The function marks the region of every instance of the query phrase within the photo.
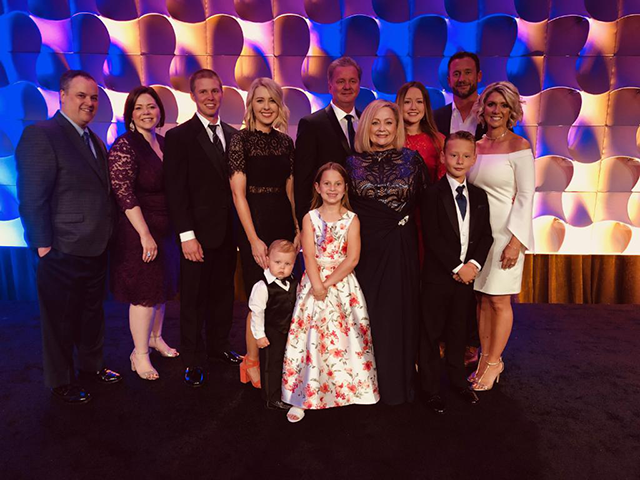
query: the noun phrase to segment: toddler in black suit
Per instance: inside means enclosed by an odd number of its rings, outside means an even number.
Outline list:
[[[281,391],[283,364],[288,333],[295,304],[298,284],[291,274],[296,258],[296,249],[291,241],[283,240],[275,240],[268,248],[268,260],[269,268],[264,271],[264,278],[256,283],[253,287],[248,302],[251,313],[251,330],[260,351],[260,376],[262,392],[267,408],[288,410],[291,406],[281,401]]]
[[[475,307],[473,281],[485,261],[493,241],[489,219],[489,208],[486,192],[466,182],[466,174],[476,161],[475,137],[464,130],[449,135],[446,139],[441,158],[448,173],[426,191],[421,208],[423,235],[425,254],[422,282],[422,296],[423,316],[421,334],[419,367],[422,386],[427,395],[427,406],[437,413],[444,413],[445,404],[440,395],[440,365],[439,342],[442,338],[446,342],[445,359],[450,385],[467,402],[472,404],[478,401],[476,394],[468,388],[464,363],[467,319]]]

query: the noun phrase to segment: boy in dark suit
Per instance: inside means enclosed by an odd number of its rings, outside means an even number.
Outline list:
[[[490,224],[488,199],[484,191],[466,182],[466,174],[476,161],[475,140],[473,135],[465,131],[459,131],[446,137],[441,159],[448,173],[426,191],[421,209],[425,257],[422,282],[423,324],[421,335],[419,368],[423,388],[427,395],[427,406],[437,413],[444,413],[445,404],[440,395],[440,370],[439,341],[442,337],[446,343],[445,360],[450,384],[467,403],[474,404],[479,400],[476,395],[467,385],[464,361],[467,319],[475,307],[473,281],[485,261],[493,241]]]
[[[269,268],[264,271],[264,279],[259,281],[254,285],[248,302],[251,313],[251,329],[260,352],[260,371],[262,394],[266,402],[267,408],[288,410],[291,406],[281,401],[282,374],[286,343],[295,304],[298,284],[291,274],[295,261],[297,252],[293,244],[286,240],[275,240],[268,248],[268,260]],[[248,380],[245,374],[241,379],[245,384]]]

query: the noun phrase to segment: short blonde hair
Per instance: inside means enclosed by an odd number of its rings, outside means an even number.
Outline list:
[[[278,239],[273,241],[270,245],[268,249],[268,255],[270,255],[274,252],[285,253],[297,253],[294,245],[292,242],[285,239]]]
[[[496,92],[502,95],[509,107],[510,111],[509,117],[507,121],[507,128],[511,128],[517,124],[523,117],[523,111],[522,107],[523,101],[516,86],[509,82],[504,81],[495,82],[486,87],[486,88],[476,101],[473,107],[473,112],[480,124],[485,125],[485,121],[483,117],[487,99],[492,93]]]
[[[253,110],[252,103],[255,97],[256,90],[260,87],[264,87],[275,101],[278,106],[278,115],[272,124],[273,128],[287,134],[288,128],[289,110],[285,103],[282,88],[276,82],[268,78],[262,77],[256,79],[251,83],[246,100],[246,108],[244,118],[245,127],[250,131],[256,130],[256,118]]]
[[[398,106],[394,103],[383,100],[375,100],[367,106],[361,116],[359,121],[355,139],[355,150],[360,153],[369,152],[373,151],[370,133],[370,128],[374,118],[379,111],[384,108],[388,108],[392,110],[395,118],[397,127],[396,136],[391,145],[394,149],[399,150],[404,147],[405,138],[405,134],[403,118]]]

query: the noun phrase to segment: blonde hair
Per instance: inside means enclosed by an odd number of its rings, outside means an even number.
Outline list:
[[[272,242],[268,248],[268,256],[274,252],[285,253],[296,253],[294,244],[290,241],[283,239],[277,239]]]
[[[327,171],[332,170],[338,172],[344,180],[345,186],[345,193],[341,200],[341,205],[348,210],[352,211],[348,195],[349,185],[349,177],[344,167],[338,163],[332,162],[328,162],[319,168],[314,179],[312,190],[312,200],[310,209],[313,210],[319,208],[323,203],[322,198],[315,188],[316,185],[319,185],[323,175]]]
[[[373,151],[370,132],[370,128],[374,118],[379,111],[384,108],[388,108],[392,110],[395,118],[397,127],[396,136],[391,146],[397,150],[402,150],[405,140],[405,134],[403,118],[398,106],[394,103],[383,100],[375,100],[366,107],[359,121],[355,139],[355,150],[360,153],[369,152]]]
[[[278,106],[278,115],[272,124],[273,128],[287,134],[288,128],[289,110],[285,103],[282,88],[276,82],[268,78],[262,77],[256,79],[251,83],[246,100],[246,108],[244,118],[245,127],[250,131],[256,130],[256,122],[255,113],[253,109],[252,103],[255,97],[256,90],[260,87],[264,87]]]
[[[472,110],[480,124],[485,125],[484,114],[487,99],[492,93],[497,92],[504,98],[509,107],[510,111],[509,117],[507,121],[507,128],[511,128],[517,124],[523,117],[523,111],[522,107],[523,101],[516,86],[509,82],[504,81],[495,82],[486,87],[486,88],[476,101]]]

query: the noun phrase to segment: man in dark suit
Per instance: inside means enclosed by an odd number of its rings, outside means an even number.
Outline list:
[[[52,119],[27,126],[16,149],[20,211],[28,245],[36,249],[40,259],[37,270],[37,284],[41,321],[45,382],[55,396],[68,403],[78,404],[87,403],[92,396],[77,383],[75,367],[80,371],[79,379],[95,378],[105,383],[118,383],[122,376],[103,367],[104,314],[103,303],[107,261],[107,245],[113,230],[115,218],[115,206],[111,197],[105,145],[88,127],[98,111],[98,85],[87,72],[72,70],[62,75],[60,82],[60,109]],[[76,357],[74,365],[74,346]]]
[[[348,57],[341,57],[331,63],[327,71],[329,92],[332,96],[332,101],[327,107],[301,119],[298,126],[294,166],[294,194],[297,218],[300,225],[304,216],[310,209],[313,181],[319,167],[328,162],[337,162],[344,166],[346,158],[352,154],[356,130],[360,114],[354,107],[360,90],[361,68],[354,60]]]
[[[486,133],[486,128],[479,124],[472,112],[472,108],[478,96],[478,84],[482,78],[482,73],[478,56],[474,53],[462,51],[455,54],[449,59],[447,80],[453,94],[453,102],[434,111],[434,119],[439,132],[446,136],[460,130],[464,130],[474,135],[477,141]]]
[[[203,69],[194,73],[190,79],[191,98],[196,103],[197,111],[193,118],[166,133],[164,157],[165,187],[170,217],[180,238],[182,253],[180,261],[180,297],[181,353],[186,369],[184,382],[193,387],[203,385],[206,359],[218,359],[237,366],[242,359],[230,349],[228,337],[231,328],[234,296],[234,276],[236,257],[232,223],[233,211],[226,150],[235,129],[220,120],[219,111],[223,97],[222,81],[213,70]],[[206,331],[206,347],[202,334],[203,325]]]
[[[466,173],[476,161],[475,142],[473,135],[465,131],[459,131],[447,137],[441,157],[448,173],[426,191],[421,209],[425,256],[423,271],[423,322],[420,341],[419,370],[423,388],[427,395],[427,406],[438,413],[444,413],[445,405],[440,395],[440,365],[439,342],[443,337],[446,343],[445,358],[450,385],[467,402],[473,404],[478,401],[476,394],[468,387],[464,362],[467,320],[475,304],[472,283],[485,261],[493,241],[489,217],[489,208],[486,192],[466,182]]]

